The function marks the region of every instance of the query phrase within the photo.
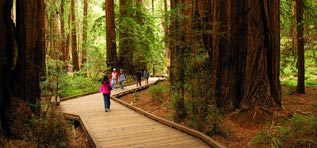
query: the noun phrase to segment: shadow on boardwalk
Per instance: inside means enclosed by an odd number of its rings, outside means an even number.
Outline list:
[[[209,145],[198,138],[190,135],[151,119],[115,101],[111,100],[111,108],[109,112],[104,112],[103,99],[101,93],[98,93],[80,97],[73,99],[62,101],[59,107],[60,111],[68,115],[76,116],[84,126],[84,130],[89,134],[89,138],[92,142],[93,147],[104,148],[116,148],[114,147],[123,148],[151,148],[160,147],[165,148],[169,147],[176,148],[204,148],[210,147]],[[113,90],[111,96],[116,95],[131,90],[136,89],[136,85],[129,85],[131,86],[126,86],[124,90],[118,89]],[[156,78],[151,78],[149,83],[155,83],[158,79]]]

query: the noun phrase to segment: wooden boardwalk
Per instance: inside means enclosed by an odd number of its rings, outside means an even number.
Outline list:
[[[63,113],[76,115],[80,117],[82,124],[89,134],[91,139],[97,148],[206,148],[211,147],[198,138],[192,136],[148,118],[112,100],[111,101],[111,108],[109,112],[105,112],[102,94],[97,93],[73,99],[67,100],[61,102],[59,108]],[[125,86],[124,91],[135,89],[137,85]],[[112,95],[124,92],[120,88],[112,91]],[[155,80],[151,78],[150,83],[153,83]]]

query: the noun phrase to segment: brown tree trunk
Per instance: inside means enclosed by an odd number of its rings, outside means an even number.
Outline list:
[[[62,49],[61,55],[62,53],[61,59],[62,61],[66,61],[67,57],[66,59],[66,40],[65,25],[65,20],[64,22],[65,16],[65,11],[64,6],[65,8],[65,0],[61,0],[60,7],[60,16],[61,20],[60,18],[61,32],[61,51]]]
[[[72,26],[71,22],[72,24],[71,19],[71,14],[69,14],[68,17],[68,26],[69,30],[67,34],[66,32],[66,39],[65,52],[65,56],[66,60],[65,58],[66,61],[70,61],[70,49],[71,39],[71,35],[72,31],[69,29],[73,28],[70,26]]]
[[[297,47],[298,57],[297,64],[298,72],[297,91],[299,93],[305,93],[305,70],[304,51],[304,26],[302,22],[303,21],[303,17],[304,1],[302,0],[296,0],[296,13],[297,31]]]
[[[78,71],[79,69],[78,53],[77,48],[77,39],[76,24],[75,19],[76,21],[75,14],[75,0],[71,0],[71,6],[70,4],[71,10],[71,37],[72,53],[73,70],[74,71]]]
[[[86,62],[87,58],[87,43],[88,45],[87,39],[87,35],[88,23],[87,19],[88,15],[88,0],[84,0],[84,11],[83,15],[84,13],[83,20],[83,42],[82,57],[82,64],[84,64]]]
[[[170,52],[169,47],[168,43],[169,44],[167,39],[168,37],[168,17],[166,16],[168,12],[166,11],[168,11],[167,4],[167,0],[164,0],[164,15],[165,13],[163,24],[164,34],[164,38],[165,46],[167,50],[165,51],[167,51],[166,54],[166,58],[169,59],[170,59]],[[168,63],[167,67],[170,68],[170,63]]]
[[[184,50],[190,51],[194,53],[198,51],[193,45],[198,44],[205,50],[209,57],[210,63],[210,78],[205,81],[209,80],[209,87],[211,92],[207,94],[209,99],[204,104],[210,104],[219,109],[230,111],[237,109],[251,109],[257,106],[266,107],[281,106],[281,92],[279,76],[280,65],[279,64],[280,56],[279,35],[280,31],[279,20],[279,0],[270,0],[250,1],[244,0],[240,1],[228,0],[224,1],[218,0],[211,1],[207,0],[200,1],[196,0],[183,0],[178,3],[192,4],[190,8],[185,8],[181,11],[182,15],[189,16],[182,20],[178,18],[171,20],[180,20],[179,24],[175,21],[173,30],[176,30],[176,36],[169,36],[176,40],[177,44],[171,45],[171,81],[177,80],[179,84],[183,84],[181,76],[184,76],[182,66],[186,66],[179,63],[175,65],[176,61],[181,62],[180,58],[183,54]],[[198,30],[203,35],[195,34]],[[175,73],[174,69],[179,72]]]
[[[18,51],[18,58],[16,70],[16,86],[17,84],[15,96],[22,99],[31,104],[31,105],[35,110],[38,106],[37,103],[40,99],[40,90],[39,75],[43,68],[41,65],[43,59],[44,61],[44,57],[42,57],[42,53],[45,46],[44,35],[44,2],[41,0],[33,0],[27,1],[21,0],[17,0],[17,18],[16,23],[17,29]]]
[[[8,116],[9,112],[10,104],[12,98],[11,94],[12,90],[12,86],[13,80],[12,78],[13,70],[15,70],[15,64],[14,64],[16,60],[15,55],[17,55],[17,50],[14,44],[15,44],[15,32],[14,23],[12,19],[11,18],[11,10],[13,5],[13,1],[11,0],[1,0],[0,3],[0,37],[1,35],[0,44],[0,132],[6,133],[9,129],[9,125]]]
[[[155,10],[154,7],[155,9],[154,4],[154,0],[152,0],[152,4],[151,2],[152,6],[152,13],[154,14],[155,11],[153,10]]]
[[[295,54],[297,50],[297,34],[296,25],[297,27],[296,23],[296,19],[292,19],[295,18],[296,18],[296,1],[294,1],[292,0],[291,3],[291,16],[292,20],[291,18],[292,22],[291,20],[292,23],[291,28],[292,44],[292,55],[297,55]]]
[[[186,36],[186,28],[188,25],[185,21],[180,19],[179,15],[185,14],[185,11],[182,9],[178,9],[172,18],[174,22],[171,26],[171,27],[173,31],[171,35],[172,40],[175,40],[170,44],[171,56],[171,84],[173,87],[172,91],[176,93],[177,100],[176,103],[175,103],[178,109],[175,111],[176,115],[173,120],[179,121],[185,118],[186,117],[185,100],[185,66],[184,59],[186,47],[184,44]],[[177,7],[176,6],[185,4],[187,3],[181,0],[179,1],[171,1],[171,9],[175,9]]]
[[[174,80],[176,76],[175,72],[176,64],[175,66],[176,62],[175,43],[173,39],[175,38],[176,31],[175,26],[178,21],[176,18],[176,15],[172,15],[170,18],[170,22],[171,22],[169,26],[168,36],[168,43],[169,51],[168,51],[170,55],[170,62],[169,73],[170,81],[171,85],[174,85],[175,81],[176,80]],[[175,1],[170,1],[170,9],[172,10],[176,9],[176,5]]]
[[[110,66],[111,68],[116,67],[118,66],[117,61],[118,61],[117,57],[116,44],[116,40],[115,23],[114,4],[114,0],[106,0],[106,36],[107,54],[107,60],[106,62],[108,67]]]
[[[213,32],[212,36],[208,35],[204,37],[207,47],[211,62],[212,76],[211,89],[216,90],[212,95],[218,107],[226,108],[231,110],[236,108],[249,109],[257,105],[261,106],[265,105],[269,107],[276,104],[281,106],[281,92],[279,77],[279,61],[280,55],[279,40],[280,42],[279,34],[280,30],[279,25],[279,0],[248,1],[244,0],[240,2],[228,0],[214,3],[208,2],[202,6],[212,6],[212,10],[210,18]],[[202,17],[205,12],[201,12]],[[220,26],[219,22],[223,23]]]

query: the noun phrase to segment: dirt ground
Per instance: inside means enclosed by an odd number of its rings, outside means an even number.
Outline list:
[[[296,94],[296,88],[289,88],[285,86],[282,86],[282,99],[283,109],[276,109],[269,113],[264,112],[259,110],[255,110],[231,115],[223,117],[223,126],[230,128],[230,133],[228,137],[223,137],[219,135],[212,136],[212,138],[219,142],[225,146],[230,148],[243,147],[255,147],[251,145],[251,139],[255,136],[258,131],[270,128],[272,124],[276,119],[281,118],[289,118],[295,113],[307,115],[313,110],[312,104],[317,104],[317,88],[310,86],[306,87],[306,94]],[[169,120],[172,121],[173,110],[171,106],[171,100],[169,95],[167,94],[164,101],[152,101],[150,93],[148,89],[136,93],[127,95],[120,98],[125,101],[148,112]]]

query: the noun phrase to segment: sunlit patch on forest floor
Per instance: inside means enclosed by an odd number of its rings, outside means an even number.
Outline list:
[[[291,88],[286,86],[282,86],[282,100],[284,109],[274,109],[267,112],[259,109],[255,109],[251,111],[242,112],[240,113],[224,117],[223,118],[223,123],[224,127],[228,128],[229,133],[225,138],[221,135],[215,135],[211,137],[227,147],[235,148],[238,147],[255,147],[252,144],[252,138],[254,138],[259,131],[269,129],[276,124],[281,119],[287,119],[291,118],[294,114],[309,115],[317,108],[312,107],[317,104],[317,87],[307,86],[306,89],[306,94],[296,94],[296,88]],[[125,101],[132,105],[140,108],[143,110],[169,120],[172,120],[173,109],[171,103],[170,94],[165,94],[166,98],[161,101],[154,101],[151,98],[151,94],[148,89],[143,91],[138,92],[121,97],[120,99]],[[185,121],[180,124],[186,125],[186,121]]]

